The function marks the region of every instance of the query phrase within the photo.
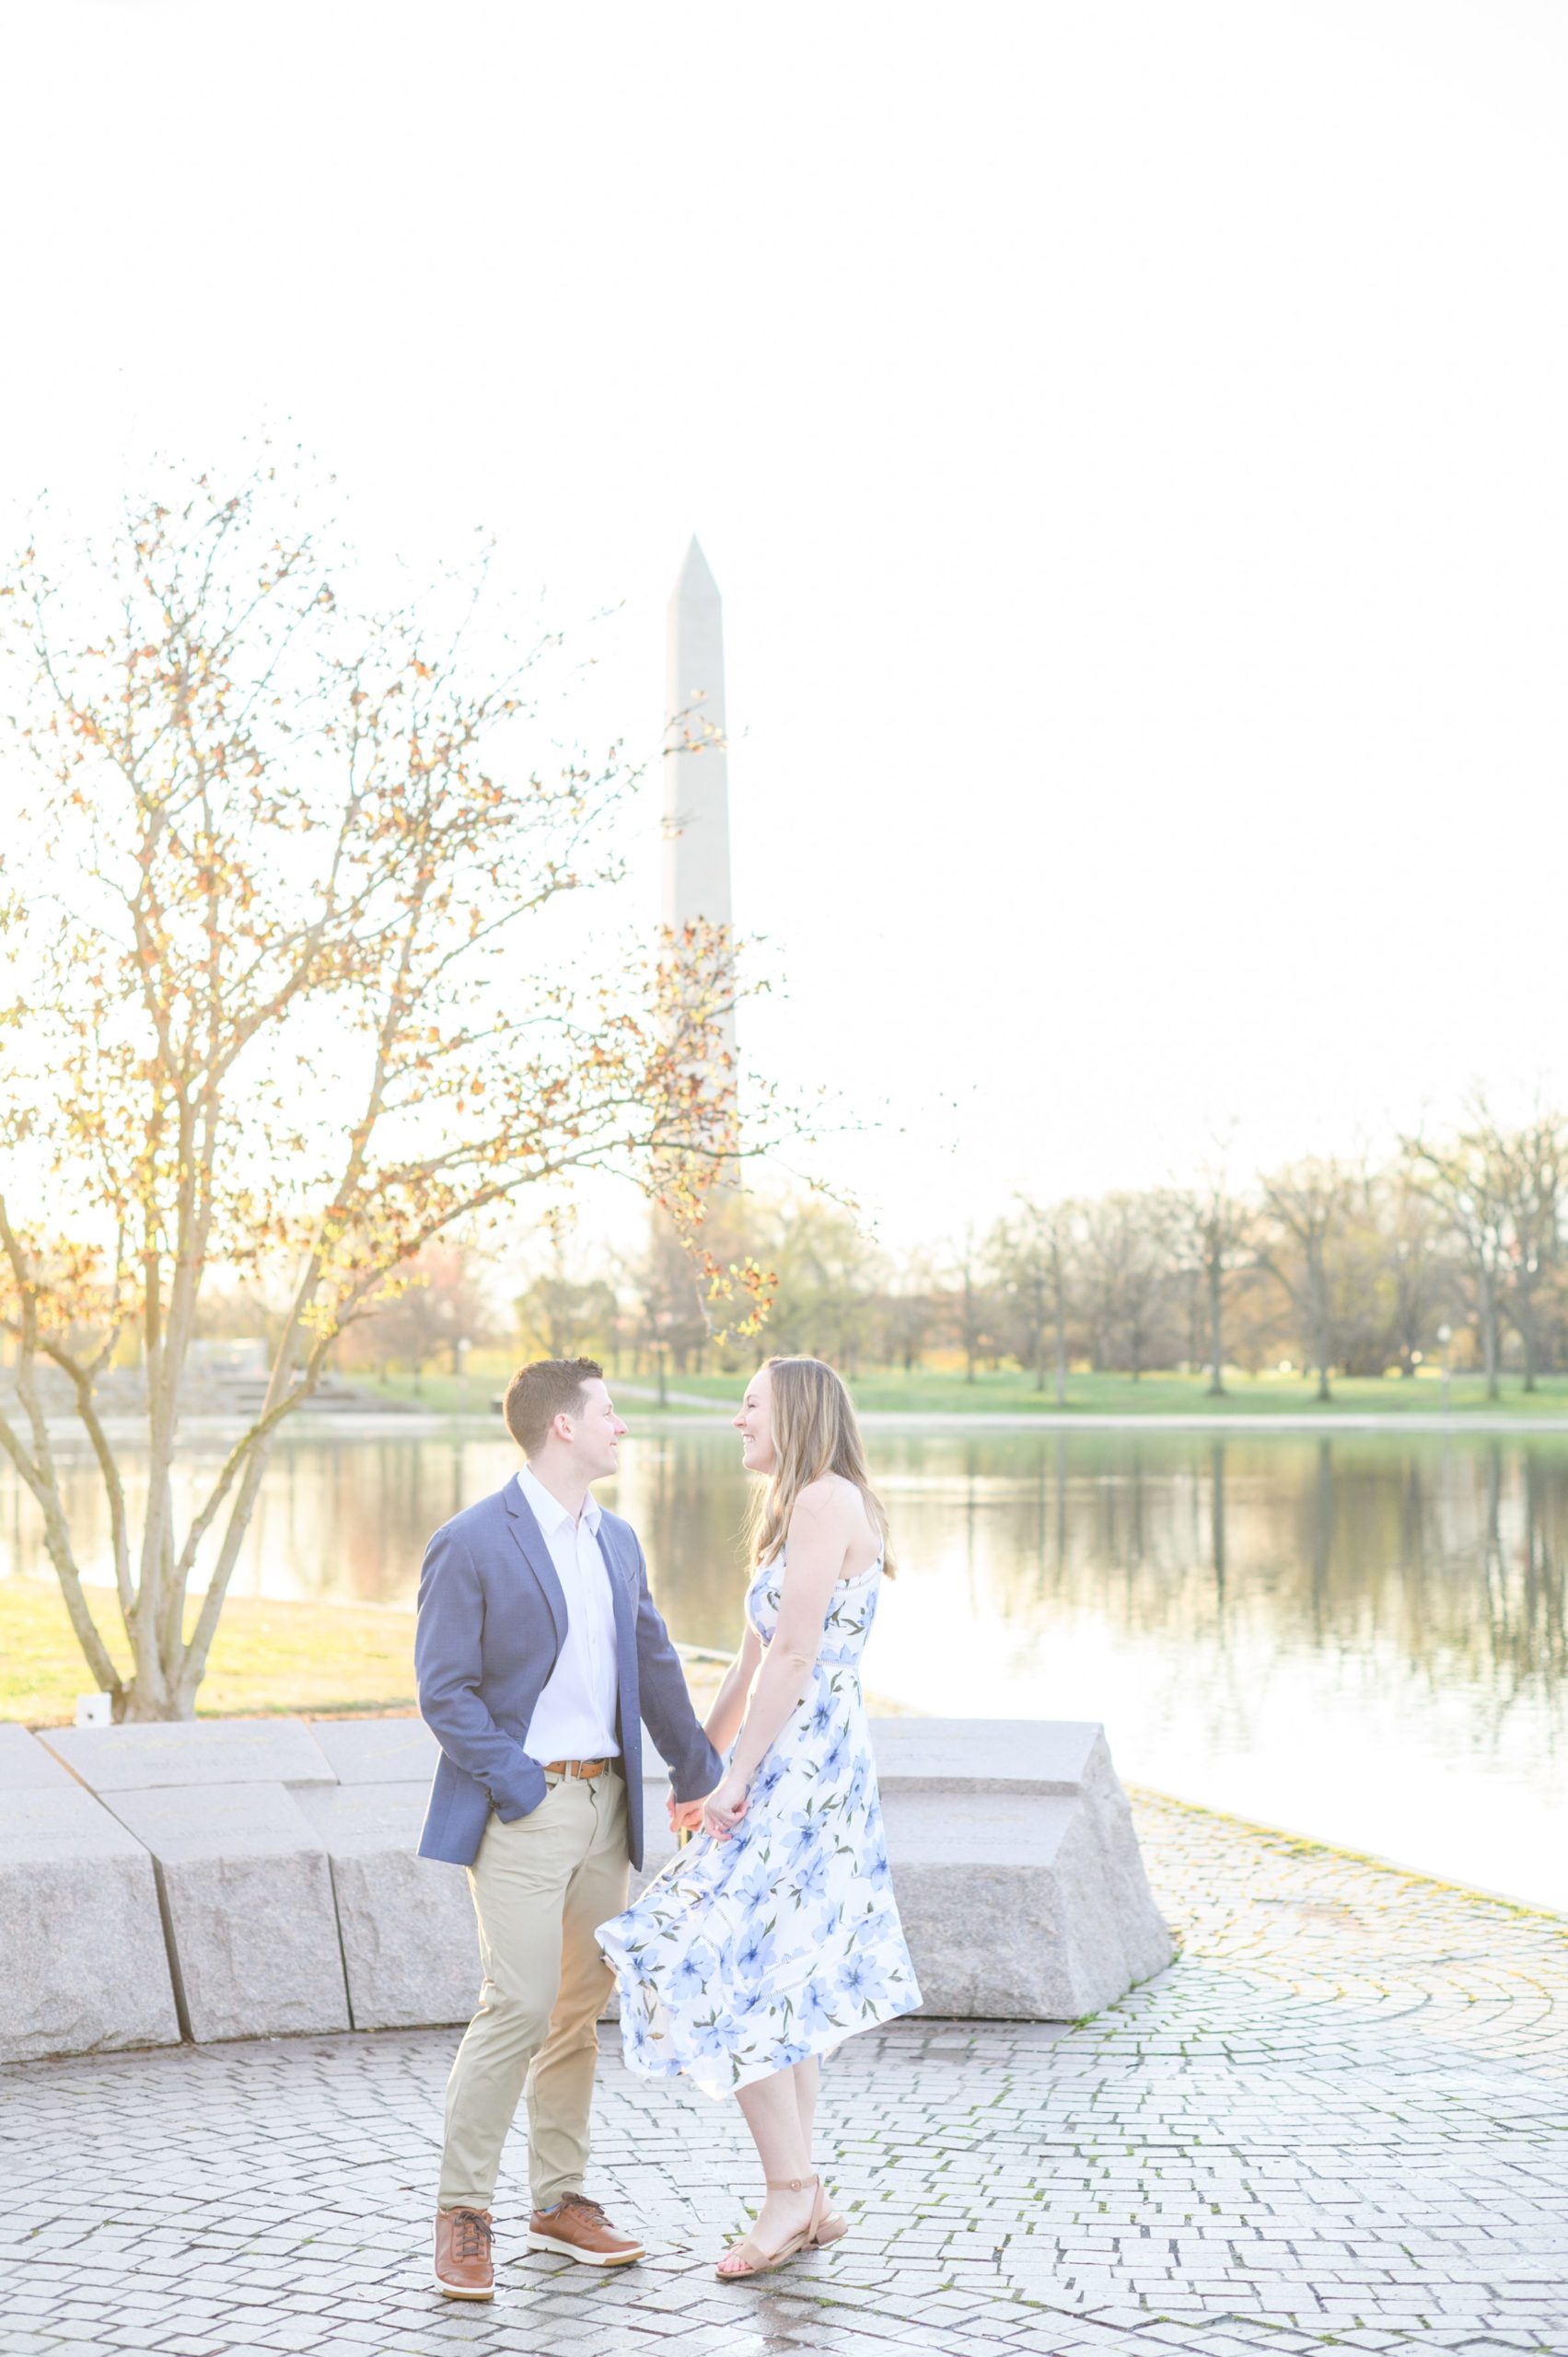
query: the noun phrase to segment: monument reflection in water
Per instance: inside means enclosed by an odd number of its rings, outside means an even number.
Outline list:
[[[877,1428],[867,1436],[892,1516],[900,1576],[887,1591],[867,1667],[877,1691],[922,1712],[1104,1719],[1123,1777],[1237,1814],[1386,1855],[1434,1873],[1568,1910],[1568,1446],[1560,1440],[1128,1433],[981,1433]],[[296,1437],[273,1457],[236,1592],[411,1603],[424,1535],[458,1506],[501,1481],[516,1460],[508,1444],[477,1429],[470,1437]],[[642,1530],[663,1609],[686,1642],[727,1649],[736,1638],[745,1484],[733,1435],[707,1425],[628,1441],[617,1502]],[[30,1504],[0,1471],[0,1563],[31,1577],[50,1575]],[[72,1515],[88,1550],[102,1505],[90,1466],[78,1464]],[[192,1495],[221,1450],[192,1434],[186,1477]]]

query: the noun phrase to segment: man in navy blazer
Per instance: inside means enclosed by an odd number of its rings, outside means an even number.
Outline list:
[[[532,2209],[528,2244],[598,2266],[623,2265],[644,2255],[638,2240],[617,2230],[583,2190],[598,2015],[613,1981],[592,1932],[626,1905],[630,1866],[643,1861],[641,1725],[645,1718],[672,1774],[671,1809],[703,1798],[721,1779],[721,1760],[695,1716],[679,1660],[650,1594],[642,1550],[629,1524],[599,1508],[589,1485],[615,1472],[622,1424],[594,1361],[536,1361],[511,1378],[505,1417],[528,1462],[499,1492],[459,1514],[431,1538],[421,1574],[415,1642],[419,1709],[442,1747],[420,1843],[420,1854],[465,1865],[477,1915],[483,1987],[448,2080],[436,2237],[436,2287],[451,2297],[487,2300],[494,2293],[491,2208],[504,2144],[522,2094],[528,2092]]]

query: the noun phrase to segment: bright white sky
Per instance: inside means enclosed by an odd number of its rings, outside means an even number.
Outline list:
[[[1185,1177],[1232,1127],[1236,1165],[1374,1143],[1485,1081],[1503,1103],[1568,1091],[1560,998],[1564,751],[1568,737],[1568,15],[1542,0],[1013,6],[483,5],[227,0],[12,0],[4,16],[8,356],[0,390],[0,505],[25,505],[45,482],[84,511],[136,478],[153,448],[224,464],[242,434],[283,421],[339,475],[372,563],[425,565],[486,524],[563,621],[623,600],[598,633],[594,717],[652,748],[662,722],[664,599],[694,528],[726,594],[737,918],[789,987],[743,1037],[786,1080],[825,1081],[880,1129],[824,1146],[819,1167],[860,1190],[892,1241],[950,1234],[1026,1186],[1041,1194]],[[657,849],[652,792],[638,833],[637,911],[654,915]]]

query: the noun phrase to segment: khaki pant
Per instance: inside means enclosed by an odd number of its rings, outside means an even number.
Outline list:
[[[493,1813],[468,1875],[476,1910],[483,1978],[480,2005],[460,2043],[447,2084],[438,2206],[491,2208],[505,2142],[525,2088],[528,2106],[531,2191],[535,2207],[547,2207],[583,2186],[597,2047],[597,2019],[612,1985],[612,1975],[593,1938],[594,1928],[626,1906],[629,1881],[625,1786],[618,1769],[590,1780],[552,1776],[546,1798],[532,1814],[507,1825]]]

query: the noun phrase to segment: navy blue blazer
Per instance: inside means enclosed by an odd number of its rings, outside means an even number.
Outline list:
[[[492,1805],[505,1823],[530,1814],[547,1795],[542,1767],[522,1748],[534,1709],[568,1629],[565,1598],[543,1535],[515,1479],[500,1490],[451,1518],[429,1540],[420,1578],[414,1650],[419,1710],[442,1747],[419,1845],[420,1855],[468,1865],[477,1854]],[[617,1644],[617,1730],[626,1786],[629,1852],[635,1866],[643,1858],[642,1718],[671,1770],[676,1798],[701,1798],[720,1782],[723,1764],[695,1717],[680,1665],[651,1596],[640,1545],[629,1523],[605,1511],[598,1535],[611,1585]]]

